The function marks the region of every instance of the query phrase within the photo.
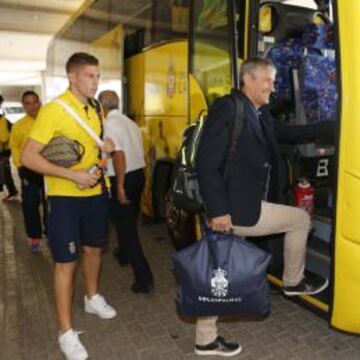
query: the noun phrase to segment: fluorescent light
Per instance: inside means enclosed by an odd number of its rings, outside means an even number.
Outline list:
[[[46,66],[46,61],[36,60],[0,60],[0,67],[1,71],[18,72],[36,71],[40,71],[45,70]]]
[[[5,72],[1,71],[0,74],[0,85],[4,85],[8,86],[13,85],[41,85],[41,73],[39,72]]]

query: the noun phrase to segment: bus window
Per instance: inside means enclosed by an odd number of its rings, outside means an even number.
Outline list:
[[[205,0],[201,1],[194,1],[192,10],[193,14],[193,34],[191,46],[191,72],[203,91],[208,105],[212,103],[215,98],[229,92],[232,86],[231,79],[231,66],[229,36],[229,27],[227,13],[227,2],[223,0],[218,0],[212,1]]]
[[[197,24],[197,28],[201,30],[209,29],[214,29],[222,27],[227,25],[227,8],[225,0],[216,1],[208,0],[204,0],[202,6],[199,16]]]
[[[248,32],[246,28],[248,25],[246,21],[246,6],[247,0],[240,0],[236,1],[236,11],[236,21],[237,43],[237,49],[238,67],[245,58],[249,51],[248,50],[249,46],[248,41]]]
[[[174,33],[181,34],[187,34],[188,30],[189,20],[189,0],[172,0],[171,15],[172,30]]]
[[[154,0],[152,6],[152,30],[151,43],[157,43],[163,41],[167,41],[182,38],[186,35],[188,30],[189,0]]]

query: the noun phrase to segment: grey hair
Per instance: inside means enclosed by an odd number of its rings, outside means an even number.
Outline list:
[[[103,107],[108,110],[119,109],[120,100],[119,97],[115,91],[109,90],[105,90],[100,93],[98,98]]]
[[[245,74],[249,74],[254,75],[257,69],[262,68],[270,67],[276,71],[276,68],[274,64],[271,60],[264,58],[250,58],[245,61],[241,64],[239,76],[240,85],[240,89],[244,87],[244,76]]]

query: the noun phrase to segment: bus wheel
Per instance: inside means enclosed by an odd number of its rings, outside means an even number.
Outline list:
[[[175,207],[168,192],[165,198],[166,219],[166,223],[171,239],[176,250],[180,250],[190,245],[196,241],[195,217]]]
[[[172,164],[166,161],[158,161],[155,166],[154,171],[152,183],[152,201],[153,217],[156,222],[158,222],[165,219],[166,215],[165,204],[165,196],[170,186],[171,174],[173,166]]]

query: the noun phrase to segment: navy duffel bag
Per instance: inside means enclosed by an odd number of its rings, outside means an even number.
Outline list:
[[[269,285],[266,276],[267,269],[271,260],[271,255],[263,250],[248,242],[244,239],[234,235],[211,232],[195,244],[175,254],[173,258],[178,285],[177,300],[176,298],[178,312],[182,315],[192,316],[235,315],[247,314],[252,315],[267,315],[270,310]]]

